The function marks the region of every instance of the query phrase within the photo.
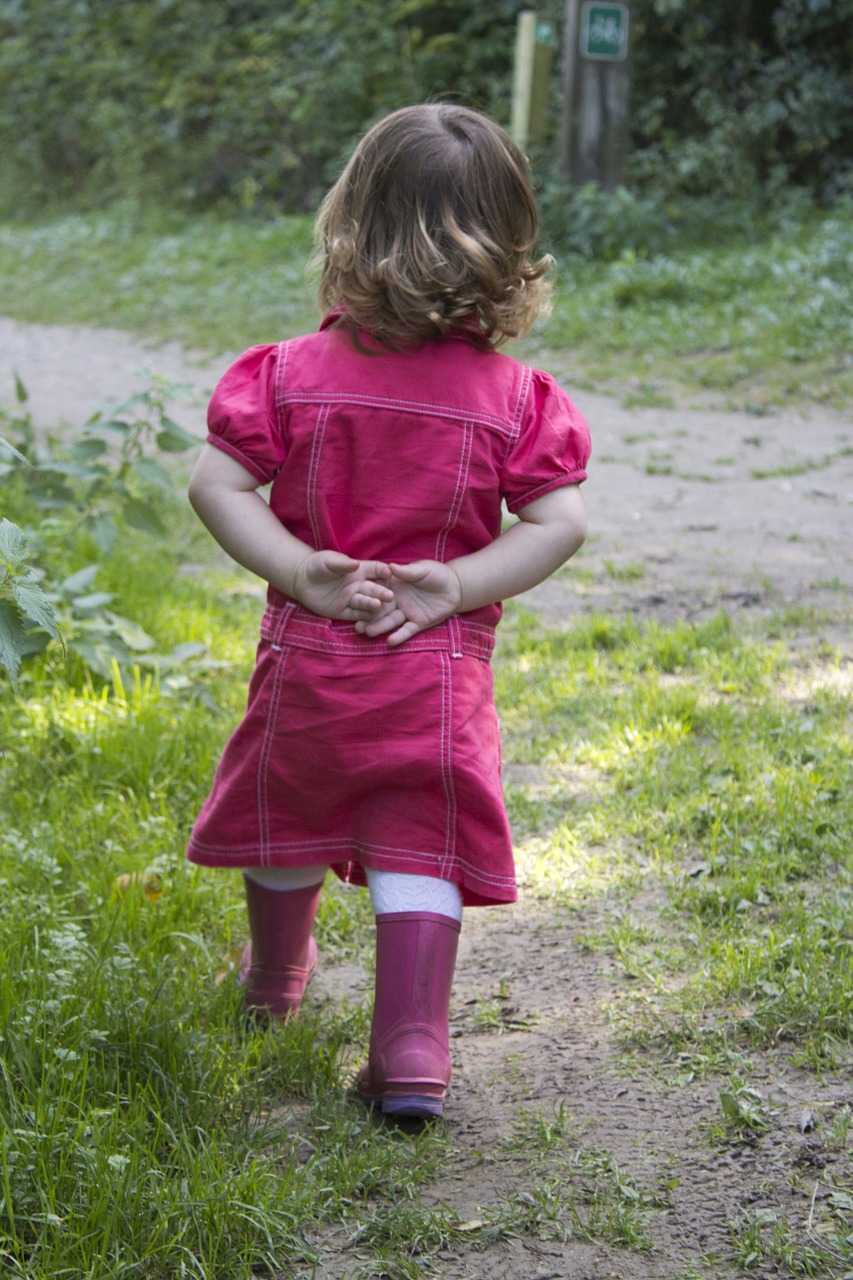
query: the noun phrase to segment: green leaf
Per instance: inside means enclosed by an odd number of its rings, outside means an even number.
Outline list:
[[[96,578],[99,568],[98,564],[90,564],[77,571],[61,582],[58,589],[65,596],[71,597],[88,590]]]
[[[25,630],[17,611],[9,601],[0,600],[0,664],[9,674],[13,686],[17,691],[17,679],[25,646]]]
[[[83,635],[73,637],[69,642],[69,647],[80,656],[93,671],[105,678],[110,676],[113,662],[126,663],[129,656],[126,648],[119,638],[108,634],[91,639]]]
[[[108,614],[111,627],[114,632],[129,649],[135,652],[144,652],[151,649],[155,646],[155,641],[137,624],[131,620],[115,614]]]
[[[725,1092],[720,1094],[720,1101],[724,1115],[731,1121],[737,1124],[743,1123],[744,1117],[744,1112],[736,1096],[731,1093]]]
[[[111,555],[117,545],[118,537],[118,527],[112,516],[106,513],[102,513],[90,517],[86,520],[85,527],[90,536],[100,551],[106,556]]]
[[[21,528],[4,517],[0,521],[0,554],[14,567],[22,564],[26,557],[28,544],[26,535]]]
[[[50,601],[36,581],[28,577],[14,581],[11,588],[13,597],[25,619],[30,620],[56,640],[60,638],[55,611]]]
[[[123,503],[122,512],[128,524],[135,529],[153,536],[164,536],[166,532],[165,527],[151,505],[136,498],[129,498]]]
[[[31,466],[29,459],[15,448],[10,442],[0,436],[0,448],[9,452],[16,460]]]
[[[69,451],[78,460],[84,462],[92,461],[102,456],[108,449],[107,442],[98,437],[87,437],[72,444]]]
[[[29,397],[27,390],[16,370],[14,376],[16,395],[18,403],[22,404],[26,403]]]
[[[173,420],[164,416],[162,420],[162,429],[157,433],[156,440],[158,445],[164,452],[183,452],[191,448],[199,446],[202,442],[199,437],[191,434]]]
[[[111,418],[103,420],[97,420],[98,429],[111,431],[125,436],[129,434],[131,430],[131,425],[117,418]]]
[[[175,645],[167,656],[169,660],[176,663],[180,663],[188,660],[194,657],[200,656],[206,652],[206,646],[199,642],[186,641]]]
[[[92,611],[101,609],[112,601],[113,597],[112,593],[100,592],[93,593],[73,598],[71,602],[75,610],[86,611]]]
[[[154,485],[170,493],[174,493],[175,487],[172,477],[165,467],[154,459],[143,457],[134,464],[132,469],[136,475],[145,481]]]
[[[87,425],[96,424],[100,426],[110,425],[123,426],[128,425],[119,422],[121,415],[136,411],[140,406],[149,404],[150,396],[145,392],[138,392],[122,403],[105,405],[96,411],[89,420]],[[108,415],[105,419],[104,414]]]

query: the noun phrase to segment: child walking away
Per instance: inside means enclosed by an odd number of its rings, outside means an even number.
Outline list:
[[[269,591],[245,717],[226,745],[212,788],[193,829],[187,856],[198,864],[243,869],[251,937],[241,973],[247,1007],[261,1018],[293,1017],[318,960],[311,930],[327,869],[349,883],[368,886],[376,916],[376,988],[369,1057],[355,1084],[361,1099],[390,1115],[438,1117],[450,1078],[448,1011],[463,906],[509,903],[517,898],[510,835],[501,789],[499,733],[489,664],[502,600],[539,584],[577,550],[586,535],[581,494],[590,442],[582,417],[549,375],[530,369],[496,350],[500,343],[527,330],[543,306],[548,258],[535,259],[537,220],[527,160],[502,130],[476,111],[441,103],[398,110],[368,132],[322,206],[316,226],[324,319],[317,333],[247,351],[224,375],[210,403],[208,440],[190,481],[190,501],[214,537],[234,559],[269,582]],[[502,503],[520,519],[502,532]],[[269,504],[256,490],[271,483]]]

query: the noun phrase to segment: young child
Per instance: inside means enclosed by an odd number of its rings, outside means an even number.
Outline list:
[[[550,377],[495,351],[498,343],[527,330],[543,306],[548,258],[533,258],[538,221],[526,159],[506,134],[487,118],[462,106],[438,104],[399,109],[369,131],[321,207],[317,225],[321,304],[328,312],[317,333],[246,351],[223,376],[210,402],[208,441],[191,478],[189,499],[223,549],[270,584],[246,715],[228,743],[191,837],[187,856],[198,864],[243,869],[251,937],[241,973],[247,1007],[264,1018],[293,1016],[318,960],[312,927],[326,871],[369,889],[376,918],[376,987],[369,1057],[355,1084],[361,1099],[391,1115],[440,1116],[450,1076],[448,1013],[462,907],[513,902],[516,894],[510,833],[501,791],[499,734],[489,661],[502,600],[537,585],[574,554],[586,536],[581,484],[590,443],[582,417]],[[501,533],[502,501],[520,519]],[[256,490],[272,483],[269,504]]]

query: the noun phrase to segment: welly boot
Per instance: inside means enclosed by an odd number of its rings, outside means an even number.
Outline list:
[[[442,1115],[444,1097],[451,1075],[448,1014],[460,925],[455,919],[434,913],[404,912],[376,916],[376,970],[375,999],[368,1064],[359,1072],[355,1087],[362,1100],[390,1115],[430,1118]]]
[[[304,991],[317,966],[317,948],[312,929],[322,889],[322,882],[299,889],[287,890],[270,889],[244,875],[251,940],[244,950],[241,962],[240,977],[247,1009],[262,1022],[270,1018],[286,1020],[298,1012]]]

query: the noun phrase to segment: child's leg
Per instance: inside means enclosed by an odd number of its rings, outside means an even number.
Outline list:
[[[444,1095],[451,1076],[449,1048],[449,1007],[462,910],[460,893],[457,885],[430,877],[368,871],[368,881],[376,917],[376,986],[369,1059],[355,1085],[362,1099],[390,1114],[427,1118],[442,1115]]]
[[[243,953],[240,976],[244,988],[246,1007],[260,1018],[288,1019],[298,1012],[304,991],[317,966],[317,949],[312,930],[327,867],[282,868],[252,867],[243,871],[251,939]]]

